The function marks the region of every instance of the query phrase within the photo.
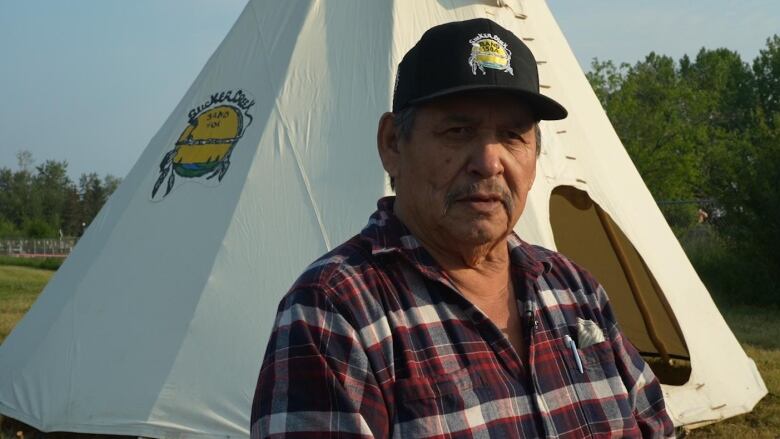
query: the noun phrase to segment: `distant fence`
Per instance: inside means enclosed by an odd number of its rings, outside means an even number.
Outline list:
[[[68,256],[77,242],[77,238],[64,238],[60,239],[22,239],[0,240],[0,255],[5,255],[21,257],[64,257]]]

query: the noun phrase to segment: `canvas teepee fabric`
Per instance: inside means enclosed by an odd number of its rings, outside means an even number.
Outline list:
[[[248,437],[251,399],[277,303],[297,275],[312,260],[361,229],[379,197],[389,192],[374,144],[377,118],[390,107],[395,65],[426,29],[442,22],[480,17],[493,19],[523,38],[537,57],[543,91],[569,108],[568,119],[542,124],[544,149],[528,207],[516,229],[527,241],[562,250],[602,277],[627,335],[652,362],[662,378],[669,408],[676,425],[691,425],[747,412],[766,392],[762,380],[724,322],[661,215],[614,132],[543,0],[482,1],[474,0],[320,0],[270,1],[251,0],[231,31],[27,315],[0,348],[0,412],[41,429],[158,437]]]

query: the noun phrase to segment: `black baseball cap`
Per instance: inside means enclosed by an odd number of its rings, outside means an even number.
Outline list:
[[[513,33],[489,19],[473,19],[439,25],[426,31],[414,47],[407,52],[398,67],[393,100],[393,112],[397,112],[411,105],[422,103],[436,98],[461,92],[483,90],[497,90],[518,95],[531,109],[538,120],[558,120],[567,117],[567,110],[556,101],[539,93],[539,80],[536,60],[528,47]]]

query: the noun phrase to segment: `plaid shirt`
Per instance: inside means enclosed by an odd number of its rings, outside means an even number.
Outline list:
[[[400,438],[492,438],[673,437],[673,425],[666,412],[660,385],[646,363],[620,332],[602,287],[586,272],[560,254],[524,243],[513,233],[508,239],[513,280],[527,331],[528,360],[524,363],[494,323],[460,294],[446,274],[392,212],[393,197],[383,198],[364,231],[310,265],[281,301],[256,388],[251,419],[251,437],[355,438],[359,437]],[[573,350],[564,342],[569,336],[579,346],[582,320],[595,322],[606,340]]]

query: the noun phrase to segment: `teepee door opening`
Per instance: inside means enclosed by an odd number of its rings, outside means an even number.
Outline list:
[[[639,253],[619,227],[604,210],[589,197],[588,193],[570,186],[558,186],[552,192],[550,200],[550,220],[557,249],[593,274],[606,290],[616,317],[625,334],[648,362],[662,383],[670,385],[681,385],[687,382],[691,372],[689,352],[678,323],[667,302],[661,289]]]

